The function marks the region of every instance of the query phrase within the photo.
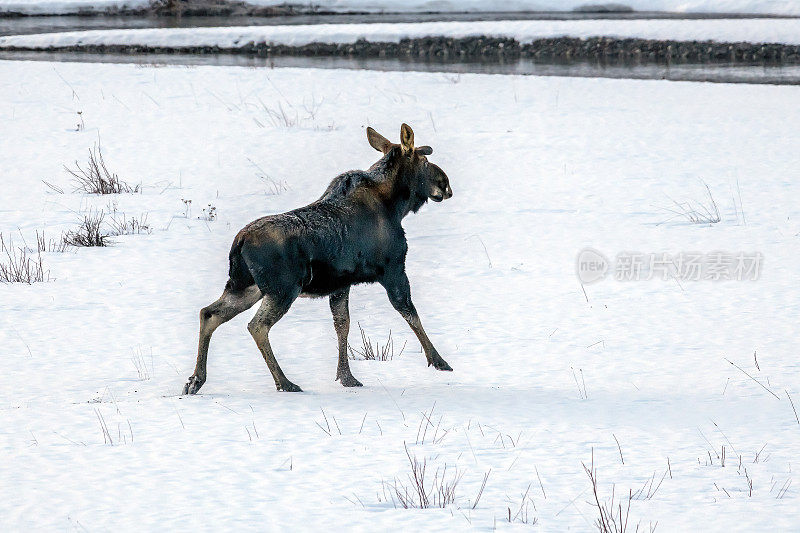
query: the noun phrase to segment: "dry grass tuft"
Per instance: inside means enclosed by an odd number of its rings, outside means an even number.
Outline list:
[[[669,197],[674,206],[662,208],[674,214],[673,218],[683,218],[693,224],[712,224],[719,223],[722,219],[716,202],[707,183],[703,181],[704,186],[708,197],[707,201],[694,201],[690,200],[678,202]]]
[[[396,355],[391,331],[390,330],[386,343],[382,344],[375,342],[374,347],[371,340],[365,333],[362,327],[358,323],[362,341],[362,345],[359,349],[348,344],[349,358],[353,360],[363,360],[388,361],[393,359],[395,355],[399,356],[404,352],[407,340]]]
[[[407,509],[412,508],[425,509],[435,507],[444,508],[455,502],[457,487],[463,475],[455,468],[448,477],[448,465],[436,469],[432,481],[428,475],[427,458],[420,461],[409,452],[408,448],[404,444],[411,471],[408,475],[409,486],[395,479],[391,484],[384,482],[384,491],[389,488],[391,499],[395,505]]]
[[[627,503],[624,507],[622,500],[617,500],[613,488],[610,500],[601,500],[598,489],[597,471],[594,465],[593,449],[590,466],[582,465],[592,485],[594,503],[598,516],[594,524],[600,533],[625,533],[628,529],[631,502],[635,496],[631,489],[628,494]],[[652,533],[656,530],[658,523],[648,523],[648,531]],[[637,533],[645,530],[640,521],[634,528]],[[651,491],[642,499],[651,499],[658,487]],[[637,494],[642,493],[641,489]]]
[[[41,253],[46,250],[41,247],[42,243],[37,237],[37,248],[35,252],[30,251],[24,241],[22,246],[15,246],[11,239],[7,242],[0,232],[0,283],[23,283],[30,284],[50,280],[49,271],[44,269]]]
[[[147,222],[147,213],[134,217],[130,217],[119,211],[112,205],[107,216],[105,210],[91,211],[82,215],[82,220],[77,228],[68,230],[62,234],[61,247],[106,247],[114,244],[111,238],[123,235],[149,234],[153,231]]]

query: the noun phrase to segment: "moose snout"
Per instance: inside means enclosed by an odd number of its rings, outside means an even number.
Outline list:
[[[439,187],[435,187],[430,195],[431,199],[436,202],[440,202],[445,199],[452,197],[452,189],[448,186],[443,190]]]

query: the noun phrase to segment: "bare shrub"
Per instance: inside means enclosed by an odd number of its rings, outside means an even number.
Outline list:
[[[118,175],[109,171],[104,160],[100,146],[96,146],[89,150],[89,159],[85,168],[76,161],[74,170],[64,165],[65,170],[70,174],[75,185],[74,191],[92,194],[106,194],[137,193],[141,191],[141,184],[131,185],[120,179]]]
[[[444,508],[455,502],[457,487],[463,475],[456,469],[452,470],[452,475],[448,476],[448,465],[436,469],[432,481],[427,475],[427,458],[420,461],[412,455],[404,444],[411,471],[408,475],[409,485],[404,484],[395,478],[391,484],[384,482],[384,492],[388,486],[390,492],[390,496],[395,505],[399,505],[405,509],[414,508],[425,509],[433,507]]]
[[[358,326],[361,334],[362,344],[361,348],[355,348],[348,343],[349,358],[355,360],[364,360],[387,361],[392,360],[396,355],[400,356],[404,350],[407,342],[404,342],[399,352],[395,354],[393,337],[390,329],[386,343],[382,345],[376,341],[374,347],[370,338],[365,333],[359,322]]]
[[[37,237],[37,249],[34,256],[23,241],[23,246],[16,247],[11,239],[7,242],[0,232],[0,283],[23,283],[30,284],[50,280],[49,271],[44,269],[41,254],[43,250],[40,246],[40,242]]]
[[[103,211],[97,211],[82,215],[83,219],[78,228],[65,231],[62,237],[62,242],[68,246],[83,247],[105,247],[113,243],[110,240],[109,235],[102,230],[103,223],[105,215]]]

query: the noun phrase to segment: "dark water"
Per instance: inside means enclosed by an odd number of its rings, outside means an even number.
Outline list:
[[[559,62],[546,62],[522,59],[512,61],[454,62],[406,59],[376,59],[329,57],[289,57],[261,58],[242,55],[129,54],[101,54],[82,52],[0,52],[0,59],[79,62],[191,65],[216,65],[273,68],[287,67],[395,71],[441,72],[451,76],[466,73],[645,79],[663,79],[677,81],[706,81],[711,82],[800,85],[800,66],[771,66],[721,63],[713,64],[644,65],[608,64],[587,61]],[[112,29],[276,25],[340,23],[506,20],[537,20],[683,18],[755,18],[751,16],[635,12],[623,13],[594,13],[563,12],[559,13],[486,13],[363,15],[319,15],[264,17],[236,16],[184,17],[61,16],[0,18],[0,35],[24,34],[95,29]]]
[[[363,15],[309,15],[268,17],[232,16],[141,17],[137,16],[45,16],[0,18],[0,36],[9,35],[101,29],[126,29],[149,28],[243,26],[288,25],[337,23],[339,24],[384,22],[388,23],[442,21],[522,20],[637,19],[655,19],[761,18],[752,16],[711,14],[684,14],[649,12],[611,13],[552,12],[548,13],[462,13],[440,14],[385,14]]]
[[[683,81],[701,81],[723,83],[735,83],[800,85],[800,65],[784,66],[772,66],[724,63],[720,64],[627,65],[580,61],[565,63],[547,63],[524,59],[508,62],[451,62],[396,59],[373,59],[326,57],[287,57],[261,58],[242,55],[206,55],[160,54],[131,55],[125,54],[100,54],[81,52],[0,52],[0,59],[46,61],[127,63],[146,65],[207,65],[276,68],[288,67],[362,70],[440,72],[452,79],[455,84],[460,74],[476,73],[487,74],[589,77]]]

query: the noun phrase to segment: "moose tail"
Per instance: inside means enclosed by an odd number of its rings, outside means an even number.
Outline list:
[[[243,238],[238,234],[229,253],[229,279],[226,285],[226,289],[237,292],[253,285],[255,282],[241,254],[243,243]]]

